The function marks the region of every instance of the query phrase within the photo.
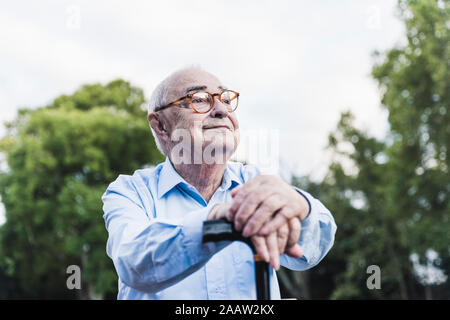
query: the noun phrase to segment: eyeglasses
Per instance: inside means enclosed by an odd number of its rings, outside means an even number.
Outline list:
[[[229,113],[235,111],[238,105],[239,93],[232,90],[224,90],[223,92],[219,93],[212,94],[207,92],[197,92],[189,94],[170,103],[164,106],[159,107],[155,108],[155,112],[168,108],[185,99],[189,99],[189,104],[192,109],[197,113],[207,113],[213,108],[214,104],[214,97],[217,96],[219,101],[225,105]]]

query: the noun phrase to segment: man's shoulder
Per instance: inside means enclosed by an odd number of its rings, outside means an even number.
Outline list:
[[[110,183],[107,189],[117,189],[115,188],[124,189],[131,189],[135,191],[139,191],[139,187],[147,186],[148,187],[151,181],[155,180],[155,177],[159,174],[162,164],[157,164],[159,165],[147,168],[136,169],[132,175],[128,174],[119,174],[115,180]]]

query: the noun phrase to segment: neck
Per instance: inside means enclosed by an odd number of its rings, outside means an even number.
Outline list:
[[[210,202],[209,201],[214,193],[218,188],[221,185],[224,172],[226,168],[226,163],[222,164],[218,164],[214,163],[210,165],[206,164],[176,164],[176,165],[172,163],[174,168],[186,181],[188,183],[195,187],[196,189],[202,196],[206,202]]]

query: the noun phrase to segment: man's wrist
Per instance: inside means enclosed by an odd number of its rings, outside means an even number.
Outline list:
[[[296,188],[297,193],[300,195],[299,200],[300,198],[301,206],[299,218],[301,222],[302,221],[308,217],[311,211],[311,204],[308,198],[301,192]]]

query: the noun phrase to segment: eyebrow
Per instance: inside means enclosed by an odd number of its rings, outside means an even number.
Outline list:
[[[187,88],[186,93],[189,93],[190,91],[203,90],[204,90],[208,87],[204,86],[195,86]]]
[[[204,90],[208,87],[206,86],[195,86],[187,88],[186,93],[189,93],[191,91]],[[222,86],[219,86],[217,87],[221,90],[226,90],[226,87]]]

